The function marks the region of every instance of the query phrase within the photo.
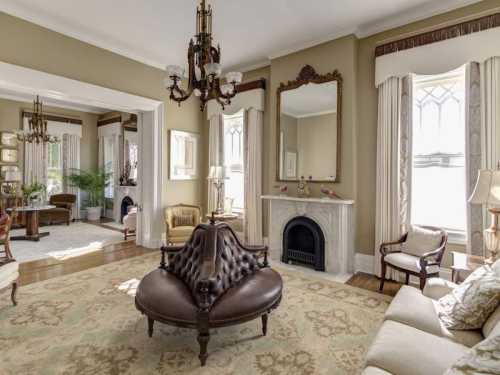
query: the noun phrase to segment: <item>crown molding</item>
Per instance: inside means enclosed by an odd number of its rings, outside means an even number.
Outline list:
[[[64,21],[50,15],[37,8],[37,17],[32,16],[33,10],[14,2],[0,2],[0,11],[42,27],[91,45],[130,59],[143,64],[164,70],[166,65],[158,58],[146,57],[141,53],[134,51],[134,48],[126,45],[105,35],[96,36],[92,30],[86,30],[80,25],[69,25]]]
[[[352,28],[350,29],[345,29],[341,31],[337,31],[329,34],[323,37],[307,41],[308,42],[299,43],[285,49],[279,50],[276,52],[272,53],[267,57],[271,60],[277,59],[306,49],[314,47],[318,45],[332,41],[349,35],[355,34],[357,29]]]
[[[358,27],[332,32],[322,37],[293,45],[293,46],[270,53],[267,60],[258,61],[258,63],[234,65],[240,71],[245,72],[269,66],[272,60],[285,56],[340,38],[350,35],[354,35],[361,39],[385,31],[402,26],[479,2],[482,0],[441,0],[432,1],[404,12],[386,17],[378,21],[362,25]],[[71,25],[59,18],[43,12],[43,10],[37,11],[37,17],[33,17],[33,9],[27,7],[15,2],[0,2],[0,11],[7,13],[24,20],[91,45],[111,52],[152,67],[164,70],[165,65],[160,58],[144,51],[138,51],[134,48],[105,35],[97,35],[91,30],[87,30],[81,25]]]
[[[365,38],[392,29],[403,26],[451,11],[482,1],[480,0],[464,0],[460,1],[454,0],[440,0],[436,1],[430,2],[398,14],[394,16],[386,17],[379,21],[369,23],[359,26],[355,34],[359,38]]]

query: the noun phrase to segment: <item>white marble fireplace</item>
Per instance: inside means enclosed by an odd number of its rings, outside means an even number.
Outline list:
[[[269,246],[272,260],[281,260],[283,253],[283,236],[286,225],[296,217],[306,217],[314,221],[322,230],[325,241],[325,268],[327,273],[341,275],[354,273],[355,260],[354,239],[354,201],[348,200],[338,200],[322,198],[301,198],[273,195],[265,195],[262,199],[270,202],[269,233]]]
[[[115,189],[114,194],[113,215],[114,221],[118,223],[121,222],[121,208],[122,202],[125,197],[130,197],[133,202],[136,206],[138,197],[137,194],[137,186],[117,186]]]

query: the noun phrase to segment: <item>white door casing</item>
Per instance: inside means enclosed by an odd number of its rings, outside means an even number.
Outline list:
[[[139,173],[138,178],[139,206],[136,243],[149,248],[158,248],[162,242],[163,217],[162,208],[163,150],[162,145],[165,110],[163,102],[59,76],[11,64],[0,61],[0,88],[8,91],[12,97],[4,97],[16,100],[27,95],[39,95],[50,103],[51,98],[63,103],[67,106],[73,104],[91,106],[132,113],[138,114],[139,158]]]

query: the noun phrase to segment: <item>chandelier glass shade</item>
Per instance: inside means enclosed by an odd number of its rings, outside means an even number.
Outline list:
[[[179,66],[174,65],[170,65],[166,67],[167,77],[164,82],[165,86],[170,92],[170,99],[180,104],[192,95],[194,95],[200,99],[202,112],[208,100],[215,99],[223,108],[231,103],[231,99],[235,97],[237,93],[237,86],[242,80],[242,73],[236,72],[230,72],[224,75],[225,84],[220,83],[222,79],[221,54],[220,46],[214,47],[212,35],[212,9],[210,5],[206,7],[206,0],[201,0],[201,5],[197,8],[196,31],[196,36],[190,41],[188,49],[188,62],[187,89],[181,87],[182,81],[185,76],[185,69]]]
[[[47,129],[47,121],[43,113],[43,105],[38,95],[33,103],[33,112],[31,117],[29,120],[29,130],[22,130],[17,132],[17,137],[19,141],[23,142],[40,144],[41,143],[58,143],[59,141],[58,137],[52,136],[48,134]]]

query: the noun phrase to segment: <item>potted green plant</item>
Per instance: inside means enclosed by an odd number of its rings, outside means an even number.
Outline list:
[[[29,205],[34,206],[36,202],[40,200],[46,192],[46,186],[36,181],[31,184],[24,184],[21,188],[24,200],[27,204],[31,204]]]
[[[85,170],[73,169],[70,175],[66,177],[70,185],[88,193],[88,199],[86,203],[87,217],[88,221],[97,221],[101,218],[102,205],[104,201],[104,191],[110,182],[111,173],[107,173],[104,169],[90,170]]]

